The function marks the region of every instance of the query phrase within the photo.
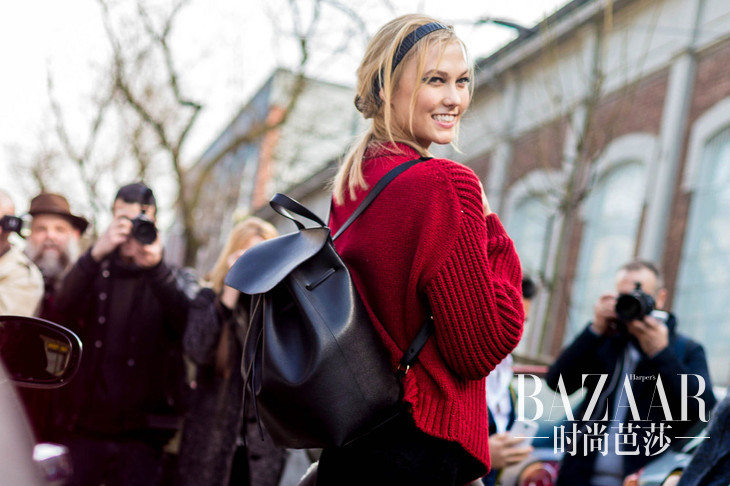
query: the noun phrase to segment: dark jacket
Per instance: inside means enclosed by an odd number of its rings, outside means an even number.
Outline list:
[[[68,272],[56,299],[57,310],[65,316],[65,320],[81,338],[84,348],[79,373],[63,391],[56,423],[64,430],[121,438],[126,435],[165,442],[178,428],[183,407],[186,386],[184,363],[182,357],[182,335],[186,323],[189,301],[197,290],[196,279],[191,272],[174,269],[162,262],[148,270],[124,264],[115,252],[101,262],[96,262],[87,251]]]
[[[672,428],[664,432],[669,438],[680,437],[700,418],[698,401],[690,398],[688,402],[688,422],[679,421],[681,410],[681,374],[694,374],[702,376],[705,381],[705,388],[700,396],[705,404],[705,414],[709,413],[715,402],[704,349],[700,344],[676,332],[676,319],[671,314],[666,324],[669,328],[669,346],[650,359],[643,351],[633,373],[638,378],[631,380],[632,390],[642,422],[625,421],[639,427],[637,443],[642,446],[645,428],[652,424],[668,423]],[[618,364],[630,340],[627,336],[619,334],[599,336],[592,332],[589,325],[561,354],[549,370],[545,380],[550,388],[557,390],[559,377],[562,376],[567,393],[571,394],[581,388],[583,375],[594,374],[608,374],[604,389],[610,393],[598,405],[591,417],[598,418],[604,417],[607,405],[609,419],[615,416],[613,408],[615,393],[623,388],[623,378],[620,374],[614,387],[610,386],[616,373],[622,373]],[[589,484],[597,451],[584,456],[583,441],[579,438],[576,455],[564,454],[557,484],[585,486]],[[623,455],[624,475],[634,472],[656,457],[645,454],[643,446],[639,455]],[[578,424],[578,430],[587,430],[582,419],[597,382],[589,377],[586,381],[586,398],[581,404],[574,417]],[[658,377],[661,376],[662,384],[667,397],[673,421],[666,423],[659,399],[654,396]],[[698,379],[688,379],[688,396],[696,395],[698,391]]]
[[[730,395],[728,395],[714,408],[712,419],[706,432],[702,435],[709,436],[699,447],[695,452],[693,458],[683,473],[678,486],[725,486],[730,484]]]
[[[244,483],[259,486],[276,486],[283,470],[286,451],[275,446],[267,433],[261,439],[251,405],[245,420],[242,408],[243,388],[244,384],[241,372],[242,347],[248,323],[248,306],[250,298],[242,294],[235,309],[231,310],[222,305],[212,289],[206,288],[200,290],[190,309],[188,323],[184,336],[184,350],[197,367],[195,395],[185,419],[178,462],[176,486],[229,486],[233,470],[248,477]],[[246,434],[246,447],[242,449],[240,438]]]

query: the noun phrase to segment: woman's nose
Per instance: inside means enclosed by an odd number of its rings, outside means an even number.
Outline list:
[[[460,91],[459,87],[454,84],[449,84],[445,86],[445,90],[444,97],[442,101],[445,106],[453,107],[459,105],[461,101],[461,96],[463,95]]]

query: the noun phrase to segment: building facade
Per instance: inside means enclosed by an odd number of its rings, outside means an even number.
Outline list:
[[[196,267],[204,272],[212,268],[230,230],[236,221],[267,206],[268,201],[274,193],[308,181],[312,172],[318,171],[339,154],[355,133],[359,123],[352,107],[351,88],[308,78],[300,78],[289,70],[277,69],[205,151],[191,173],[191,178],[199,178],[199,172],[211,167],[197,205],[196,224],[204,235],[210,236],[198,253]],[[294,92],[297,100],[292,102]]]
[[[713,381],[726,386],[730,381],[730,315],[723,306],[730,293],[730,218],[724,204],[730,201],[730,3],[720,0],[575,0],[537,26],[537,33],[517,40],[479,63],[474,103],[462,124],[461,155],[447,149],[442,153],[467,163],[482,177],[491,204],[499,213],[516,244],[525,271],[542,285],[517,354],[528,360],[549,363],[592,317],[592,306],[601,293],[612,290],[615,272],[622,263],[637,257],[659,263],[670,295],[669,305],[679,318],[679,330],[701,342],[707,350]]]
[[[704,344],[715,385],[730,385],[730,313],[723,307],[730,294],[730,217],[727,208],[730,201],[730,3],[723,0],[574,0],[536,26],[536,33],[522,36],[485,59],[478,60],[473,104],[462,121],[458,149],[438,146],[433,152],[470,165],[483,181],[492,208],[499,213],[517,247],[525,273],[533,277],[541,288],[531,310],[523,339],[516,352],[519,360],[550,364],[565,345],[591,320],[593,304],[601,293],[613,290],[615,272],[620,265],[634,258],[653,260],[662,268],[672,310],[678,316],[679,330]],[[287,191],[326,218],[330,202],[326,184],[336,168],[336,159],[311,168],[306,183],[289,185]],[[271,219],[286,232],[295,229],[264,207],[256,213]]]

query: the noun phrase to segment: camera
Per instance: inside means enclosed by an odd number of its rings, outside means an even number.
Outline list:
[[[619,294],[615,307],[615,311],[620,321],[625,323],[635,320],[641,320],[652,312],[655,306],[655,302],[652,296],[646,293],[641,290],[641,284],[637,282],[634,290],[628,293]]]
[[[157,231],[155,223],[143,212],[130,221],[132,221],[132,225],[131,236],[144,245],[152,244],[157,238]]]
[[[7,215],[0,217],[0,227],[3,232],[17,232],[20,236],[23,225],[23,221],[20,217]]]

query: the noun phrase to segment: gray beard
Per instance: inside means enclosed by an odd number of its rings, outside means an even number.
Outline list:
[[[50,251],[46,248],[42,247],[35,247],[30,241],[25,251],[29,257],[36,265],[40,270],[46,282],[55,282],[60,279],[70,266],[78,258],[79,252],[79,246],[78,241],[70,240],[68,246],[65,250],[58,248],[59,252]]]
[[[41,272],[45,280],[55,280],[61,276],[67,268],[68,264],[67,258],[43,252],[34,262]]]

